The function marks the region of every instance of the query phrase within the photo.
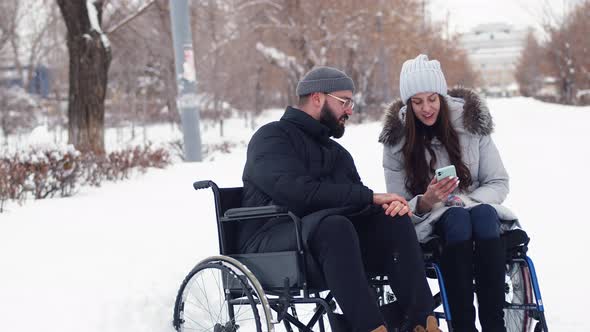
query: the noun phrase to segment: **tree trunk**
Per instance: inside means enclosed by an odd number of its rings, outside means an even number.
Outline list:
[[[88,10],[87,6],[94,6],[96,11],[96,20],[100,26],[102,15],[102,1],[93,0],[81,1],[57,0],[67,28],[67,44],[69,52],[69,92],[68,115],[68,141],[81,151],[86,151],[90,150],[99,153],[104,153],[104,106],[107,84],[107,76],[111,58],[111,53],[106,36],[102,34],[100,27],[93,27],[90,20],[95,10]]]

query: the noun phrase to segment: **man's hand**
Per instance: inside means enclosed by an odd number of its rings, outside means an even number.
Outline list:
[[[391,193],[374,193],[373,196],[373,203],[377,205],[379,205],[388,204],[394,201],[402,202],[406,205],[408,204],[406,200],[401,196],[397,194]]]
[[[395,216],[397,215],[402,216],[406,214],[412,217],[412,212],[408,205],[407,201],[401,196],[396,194],[390,193],[378,193],[373,195],[373,203],[377,205],[381,205],[385,211],[385,215]]]

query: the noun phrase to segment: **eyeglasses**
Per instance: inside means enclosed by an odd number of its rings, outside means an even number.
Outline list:
[[[337,100],[342,103],[342,107],[345,109],[346,109],[350,108],[351,110],[354,106],[354,101],[351,99],[344,99],[331,94],[329,93],[327,93],[325,94]]]

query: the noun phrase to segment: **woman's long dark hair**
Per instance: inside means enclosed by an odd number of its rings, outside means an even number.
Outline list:
[[[436,137],[442,144],[448,153],[450,161],[456,168],[458,176],[460,180],[459,189],[467,189],[472,183],[472,181],[469,170],[462,159],[462,152],[457,132],[451,125],[449,117],[449,109],[444,96],[438,95],[440,102],[440,109],[438,117],[434,125],[430,127],[423,124],[420,120],[415,117],[411,101],[412,100],[408,100],[406,114],[406,139],[403,148],[404,161],[404,166],[407,176],[405,184],[407,190],[414,195],[421,194],[425,192],[431,179],[435,172],[436,156],[430,142]],[[430,154],[431,158],[429,166],[426,161],[426,150]]]

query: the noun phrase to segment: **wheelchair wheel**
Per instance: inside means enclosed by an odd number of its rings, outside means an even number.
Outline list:
[[[511,262],[506,265],[505,289],[506,295],[506,302],[509,304],[518,305],[531,303],[533,299],[532,289],[529,270],[526,264],[522,262]],[[529,332],[534,330],[533,321],[529,310],[505,308],[504,315],[507,332]]]
[[[213,256],[202,261],[189,273],[181,285],[176,298],[173,317],[173,325],[177,331],[239,332],[246,331],[269,332],[274,331],[274,326],[271,322],[272,317],[265,293],[255,276],[242,264],[235,259],[225,256]]]

